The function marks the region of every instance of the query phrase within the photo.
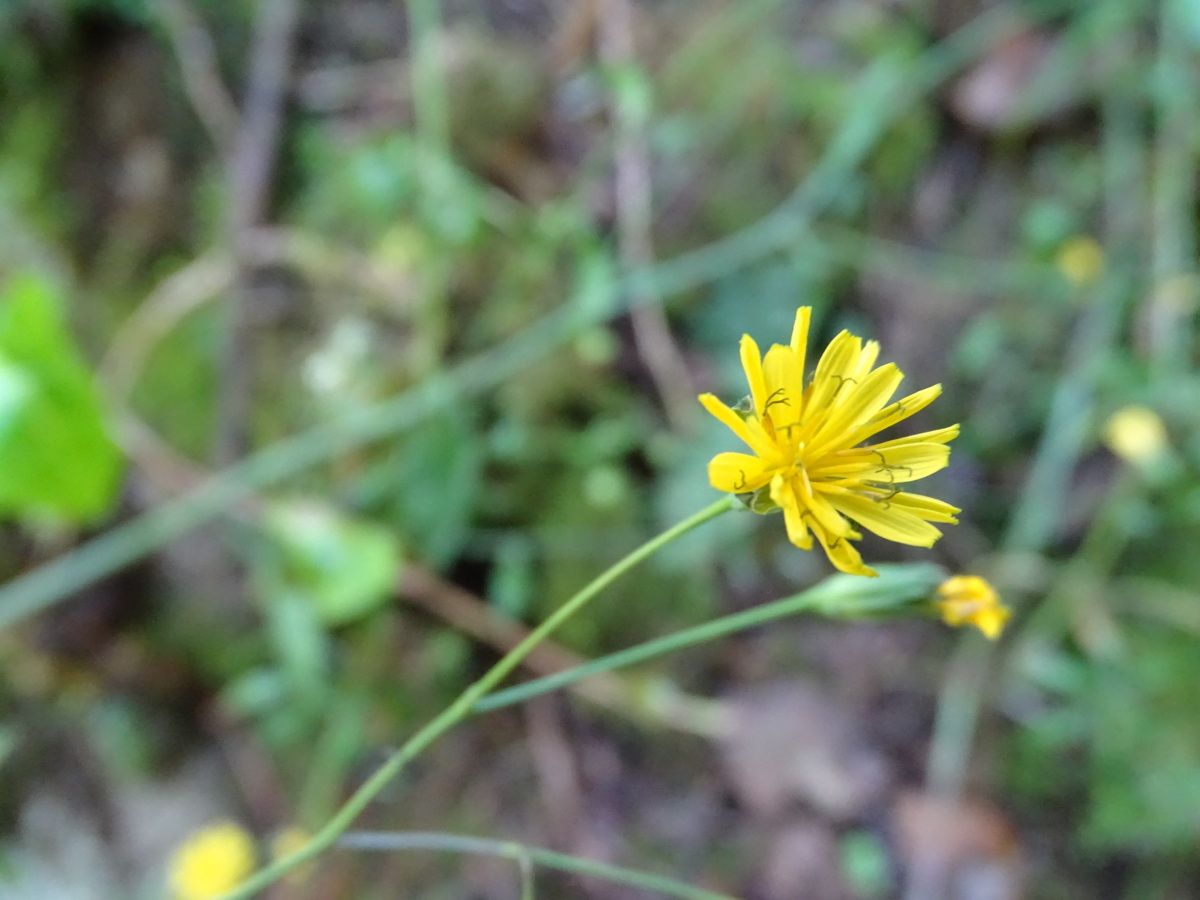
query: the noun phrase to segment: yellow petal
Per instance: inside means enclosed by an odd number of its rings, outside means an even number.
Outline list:
[[[989,583],[981,577],[970,575],[955,575],[943,582],[936,591],[935,603],[945,622],[953,626],[975,625],[990,639],[996,639],[1011,615],[1010,611]]]
[[[889,483],[902,483],[921,479],[946,467],[949,461],[950,448],[942,443],[915,442],[881,449],[874,448],[876,453],[884,457]]]
[[[801,307],[797,310],[790,342],[790,346],[796,356],[799,370],[803,374],[806,350],[810,325],[811,307]]]
[[[875,501],[852,495],[838,495],[830,498],[831,504],[842,513],[852,518],[865,528],[888,540],[915,546],[930,547],[942,536],[940,531],[909,511],[891,506],[891,498],[884,497]]]
[[[787,441],[791,427],[800,420],[803,396],[801,374],[796,365],[796,356],[789,346],[774,345],[767,352],[763,367],[766,389],[769,398],[764,413],[769,413],[777,433],[782,431]]]
[[[759,456],[769,461],[775,460],[778,455],[775,445],[763,430],[761,424],[754,418],[744,419],[713,395],[704,393],[698,398],[707,411],[728,427]]]
[[[761,355],[756,342],[748,335],[743,335],[740,346],[741,363],[746,374],[751,393],[755,413],[761,417],[766,402],[768,393],[763,377],[763,371]]]
[[[781,508],[786,509],[788,505],[798,506],[799,500],[794,488],[782,472],[778,472],[773,475],[770,485],[770,495],[775,504]]]
[[[859,553],[846,538],[830,538],[819,525],[813,523],[812,528],[814,533],[821,544],[832,564],[841,571],[850,574],[868,576],[872,577],[877,576],[877,572],[864,564]]]
[[[927,521],[957,524],[956,514],[962,510],[948,503],[923,495],[906,492],[900,492],[891,498],[892,508],[909,512]]]
[[[861,383],[871,371],[878,357],[880,347],[877,341],[867,341],[863,346],[861,354],[857,362],[853,376],[855,380]]]
[[[831,342],[819,360],[811,385],[811,394],[806,400],[806,410],[819,411],[827,408],[852,377],[861,354],[862,340],[843,330]]]
[[[803,498],[803,502],[822,531],[834,538],[841,537],[856,539],[861,537],[831,503],[827,496],[815,491],[813,496]]]
[[[853,447],[856,441],[850,440],[854,431],[864,422],[868,421],[881,410],[894,393],[904,376],[895,365],[888,364],[872,372],[864,378],[859,386],[851,388],[808,442],[806,451],[817,458],[837,446]]]
[[[803,510],[799,503],[794,485],[787,483],[780,475],[778,488],[773,482],[772,496],[783,510],[788,538],[791,543],[802,549],[807,550],[811,549],[813,541],[807,526]]]
[[[854,445],[923,409],[939,396],[942,391],[940,383],[911,394],[885,408],[857,429],[849,441],[850,445]]]
[[[870,449],[883,450],[904,445],[909,443],[926,442],[946,443],[958,437],[960,430],[960,426],[957,424],[943,428],[915,434],[871,445]]]
[[[730,493],[741,493],[756,490],[766,485],[771,479],[772,472],[759,457],[742,453],[726,452],[714,456],[708,467],[708,473],[712,486],[718,490]]]
[[[978,611],[972,618],[971,623],[978,627],[988,639],[995,640],[1001,633],[1011,614],[1009,610],[1003,607]]]
[[[920,479],[940,470],[948,464],[950,448],[940,443],[915,442],[911,443],[898,443],[884,449],[877,447],[858,448],[827,456],[810,470],[814,478],[819,479],[834,477],[886,484],[904,483]]]

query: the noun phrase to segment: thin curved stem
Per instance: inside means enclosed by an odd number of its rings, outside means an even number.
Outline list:
[[[309,843],[294,853],[272,863],[219,899],[226,900],[249,897],[293,868],[327,849],[347,830],[366,807],[412,760],[460,721],[469,716],[476,701],[488,693],[520,664],[538,644],[615,580],[673,540],[735,507],[737,499],[726,494],[721,499],[642,545],[608,568],[570,598],[477,681],[465,690],[455,701],[409,739],[363,784],[312,838]]]
[[[473,705],[474,712],[484,712],[517,703],[575,682],[588,676],[623,667],[801,612],[811,611],[850,618],[882,613],[888,609],[927,597],[946,576],[945,571],[933,564],[878,566],[879,578],[836,575],[799,594],[685,629],[591,661],[580,666],[482,697]]]
[[[685,900],[735,900],[729,896],[693,887],[677,880],[512,842],[440,833],[412,832],[392,833],[370,832],[354,832],[337,841],[339,847],[354,850],[385,852],[412,850],[434,850],[496,856],[513,860],[519,865],[534,864],[563,871],[589,876],[658,892]]]

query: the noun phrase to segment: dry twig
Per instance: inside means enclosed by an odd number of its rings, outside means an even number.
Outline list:
[[[610,107],[615,133],[615,198],[618,250],[622,265],[631,270],[653,262],[651,166],[644,111],[614,90],[611,94]],[[649,371],[662,400],[668,419],[676,429],[681,430],[693,419],[695,390],[682,355],[674,340],[662,304],[647,296],[635,304],[631,313],[635,344]],[[602,61],[614,71],[635,65],[634,16],[631,0],[602,0],[598,23],[599,52]]]

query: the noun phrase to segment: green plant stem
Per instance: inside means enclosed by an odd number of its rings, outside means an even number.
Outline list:
[[[355,741],[355,747],[367,721],[367,708],[360,693],[347,698],[344,691],[339,691],[339,700],[332,708],[323,729],[315,741],[298,800],[295,805],[297,820],[301,825],[322,820],[335,808],[349,762],[354,757],[349,751],[350,741]]]
[[[237,888],[222,896],[222,900],[248,897],[272,883],[291,869],[329,848],[378,794],[403,770],[406,765],[456,724],[471,714],[475,702],[488,693],[520,664],[537,645],[611,583],[670,542],[739,505],[735,497],[726,495],[711,505],[643,544],[607,569],[570,598],[477,681],[469,687],[449,706],[408,740],[363,784],[313,837],[308,844],[292,854],[265,867]]]
[[[594,660],[571,669],[482,697],[473,706],[474,712],[483,712],[514,704],[573,683],[588,676],[620,668],[798,613],[807,611],[852,618],[882,613],[891,608],[929,596],[946,575],[944,570],[933,564],[878,566],[879,578],[836,575],[799,594],[676,632]]]
[[[411,832],[401,833],[357,832],[346,835],[337,844],[345,849],[385,852],[412,850],[431,850],[496,856],[514,860],[519,865],[531,863],[559,870],[603,879],[690,900],[735,900],[729,896],[697,888],[672,879],[512,842],[438,833]]]

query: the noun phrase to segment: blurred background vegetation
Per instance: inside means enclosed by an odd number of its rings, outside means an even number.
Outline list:
[[[921,489],[965,509],[933,552],[864,541],[868,561],[929,559],[992,579],[1018,613],[996,649],[932,623],[786,622],[638,668],[619,703],[569,693],[480,717],[443,742],[363,818],[364,827],[450,831],[511,839],[653,871],[747,898],[1186,898],[1200,896],[1200,382],[1195,366],[1199,6],[1189,0],[711,0],[8,0],[0,6],[0,615],[0,894],[18,897],[160,897],[169,849],[208,820],[236,818],[267,843],[280,828],[318,826],[387,753],[575,588],[637,543],[713,501],[703,467],[731,438],[694,401],[703,389],[735,402],[744,390],[736,340],[784,341],[797,305],[812,305],[820,343],[844,327],[879,339],[912,390],[941,381],[946,393],[911,429],[962,422],[949,468]],[[732,515],[697,532],[612,588],[526,667],[537,675],[809,586],[829,572],[825,559],[789,546],[777,520]],[[508,864],[419,853],[363,856],[341,850],[278,897],[514,898],[519,882]],[[545,875],[537,896],[641,897],[630,889]],[[708,728],[713,709],[737,728]]]

